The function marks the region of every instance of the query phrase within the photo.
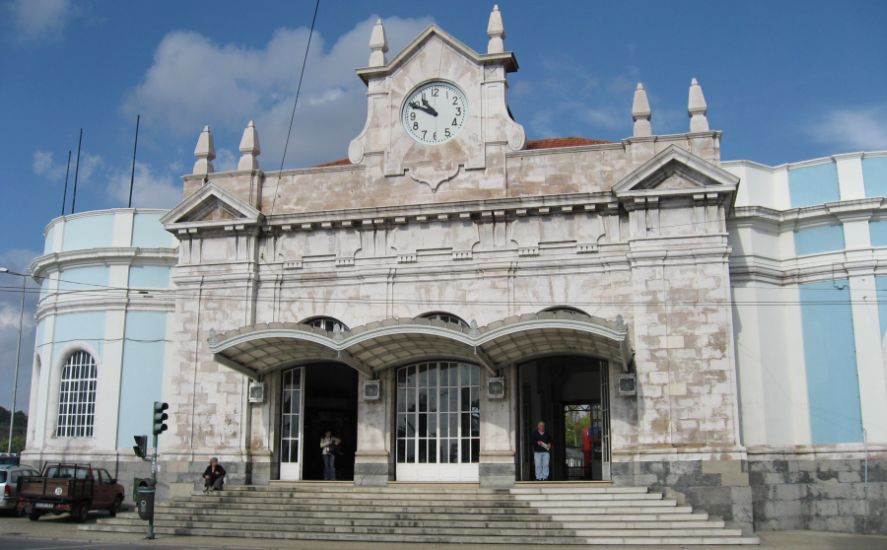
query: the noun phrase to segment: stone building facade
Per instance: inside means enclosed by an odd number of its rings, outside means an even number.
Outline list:
[[[487,53],[478,53],[434,25],[390,58],[381,21],[372,30],[369,65],[356,73],[367,85],[367,122],[348,147],[348,160],[278,173],[261,170],[258,132],[251,122],[244,132],[238,170],[215,173],[213,136],[207,127],[198,138],[194,170],[184,178],[183,201],[160,219],[178,245],[169,291],[156,293],[169,307],[161,397],[170,404],[170,430],[161,437],[163,493],[188,493],[211,455],[221,457],[234,481],[257,484],[318,477],[318,435],[330,428],[346,441],[339,474],[359,485],[452,481],[502,488],[533,479],[529,436],[537,420],[545,420],[557,436],[552,471],[554,479],[655,487],[743,527],[882,531],[887,527],[872,517],[885,503],[883,422],[887,401],[881,334],[866,318],[885,319],[877,303],[879,243],[862,235],[879,222],[887,176],[884,154],[838,158],[834,197],[816,195],[824,179],[789,173],[802,169],[720,161],[720,132],[709,128],[703,91],[694,78],[689,89],[687,134],[655,135],[645,89],[639,84],[632,103],[633,135],[618,142],[573,138],[530,141],[507,107],[507,75],[518,68],[515,56],[504,49],[501,15],[493,9]],[[824,323],[838,310],[847,315],[853,360],[817,349]],[[818,421],[830,372],[841,372],[840,427]],[[837,249],[817,250],[827,225],[850,235]],[[49,457],[53,448],[44,436],[28,443],[31,460]],[[43,397],[58,390],[38,376]],[[825,299],[808,299],[826,281]],[[50,402],[32,397],[32,411]],[[51,414],[37,428],[49,431]]]

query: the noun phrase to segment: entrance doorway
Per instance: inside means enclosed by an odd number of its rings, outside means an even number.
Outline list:
[[[518,424],[521,428],[519,439],[518,480],[534,480],[533,450],[528,443],[539,419],[546,423],[546,430],[554,437],[550,465],[550,481],[596,481],[609,479],[609,399],[607,361],[574,356],[562,356],[542,359],[525,363],[518,368],[519,390]]]
[[[326,431],[330,431],[341,440],[340,453],[336,457],[336,480],[353,480],[357,432],[357,373],[348,366],[337,363],[322,363],[285,370],[282,374],[280,424],[280,480],[323,480],[323,468],[320,441]]]

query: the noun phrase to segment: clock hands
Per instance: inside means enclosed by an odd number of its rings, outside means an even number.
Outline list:
[[[432,107],[428,103],[423,97],[422,99],[422,106],[418,103],[413,101],[409,102],[409,106],[414,109],[422,111],[433,116],[438,116],[438,112]]]
[[[438,112],[432,107],[430,105],[423,95],[421,99],[422,103],[425,107],[425,111],[434,116],[438,116]]]

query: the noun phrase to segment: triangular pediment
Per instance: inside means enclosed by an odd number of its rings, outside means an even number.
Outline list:
[[[613,192],[618,196],[643,195],[677,195],[703,192],[734,193],[739,181],[738,177],[682,148],[673,145],[659,153],[620,180],[613,188]]]
[[[508,52],[493,54],[480,54],[436,25],[432,24],[428,27],[414,39],[395,57],[383,66],[358,69],[357,73],[366,83],[369,77],[390,74],[394,72],[414,56],[414,54],[432,40],[439,40],[469,60],[478,65],[482,65],[490,63],[505,63],[506,71],[512,72],[517,70],[517,62],[513,52]]]
[[[240,225],[253,225],[259,223],[263,216],[258,210],[235,197],[210,182],[206,184],[161,218],[161,222],[167,229],[193,227],[208,227],[229,225],[233,223]]]

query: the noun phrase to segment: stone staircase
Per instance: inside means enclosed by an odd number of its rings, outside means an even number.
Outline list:
[[[526,484],[507,490],[484,489],[472,486],[394,484],[383,488],[354,487],[350,484],[316,483],[276,484],[269,486],[233,486],[220,493],[198,493],[157,504],[155,527],[157,534],[283,539],[381,542],[539,544],[564,545],[707,545],[758,544],[758,537],[742,535],[742,530],[726,528],[723,521],[710,519],[706,513],[692,510],[645,488],[580,485],[573,486]],[[113,532],[144,532],[146,524],[133,513],[121,513],[115,518],[103,518],[80,529]]]

